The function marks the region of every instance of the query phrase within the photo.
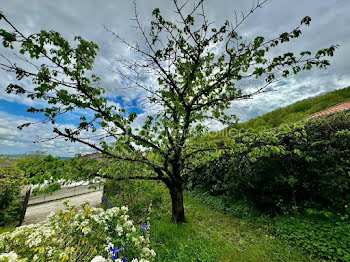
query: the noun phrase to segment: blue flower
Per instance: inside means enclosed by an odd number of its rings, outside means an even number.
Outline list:
[[[122,261],[122,262],[126,262],[127,258],[128,257],[124,257]]]
[[[108,203],[109,202],[109,198],[104,198],[103,201],[103,203]]]
[[[123,251],[124,254],[125,250],[124,252],[124,247],[122,244],[121,248],[117,249],[116,247],[111,248],[113,247],[110,247],[111,252],[113,253],[112,258],[114,260],[118,258],[118,255],[119,251]],[[125,262],[126,261],[126,257],[125,257],[123,261]]]
[[[109,205],[110,208],[114,207],[114,206],[111,202]]]
[[[142,232],[147,232],[148,227],[147,223],[141,223],[140,230],[140,232],[144,231]]]

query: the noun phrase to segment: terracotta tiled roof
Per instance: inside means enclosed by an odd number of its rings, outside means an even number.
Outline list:
[[[349,101],[342,103],[335,106],[331,107],[327,109],[316,113],[306,118],[309,119],[310,119],[318,117],[325,115],[329,115],[334,113],[343,111],[350,110],[350,101]]]
[[[101,153],[96,153],[98,152],[90,154],[83,155],[83,158],[94,159],[101,159],[102,157]]]

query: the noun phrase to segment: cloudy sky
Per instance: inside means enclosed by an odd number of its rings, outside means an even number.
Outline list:
[[[235,113],[242,122],[252,118],[303,99],[350,85],[350,15],[350,0],[270,0],[263,7],[255,12],[240,28],[239,33],[249,39],[258,35],[263,36],[267,39],[274,37],[297,26],[302,18],[307,15],[312,18],[311,26],[304,29],[302,36],[287,45],[288,49],[296,52],[307,50],[314,51],[338,43],[341,47],[336,51],[336,55],[331,59],[331,67],[327,70],[315,70],[291,77],[279,83],[275,91],[259,95],[248,101],[233,102],[229,113]],[[148,112],[140,101],[142,93],[128,91],[123,88],[123,82],[118,75],[111,73],[109,69],[114,66],[114,60],[116,56],[130,52],[105,31],[105,26],[132,41],[140,40],[140,36],[133,27],[133,23],[130,19],[133,15],[133,3],[128,0],[103,0],[99,1],[85,0],[62,0],[58,1],[36,0],[13,0],[1,2],[0,9],[18,28],[27,34],[35,33],[41,30],[54,30],[60,32],[66,39],[71,40],[77,35],[98,44],[100,48],[94,71],[102,78],[102,85],[110,96],[114,98],[114,102],[141,115],[139,124]],[[34,121],[40,117],[26,113],[26,107],[39,104],[23,97],[5,94],[5,89],[9,83],[14,83],[14,76],[0,70],[0,154],[13,154],[29,152],[37,150],[43,150],[54,155],[71,156],[77,153],[92,152],[87,148],[78,144],[72,144],[63,140],[56,140],[40,143],[32,143],[36,140],[51,136],[51,125],[38,125],[22,130],[18,130],[17,126],[25,122]],[[246,12],[254,2],[249,0],[206,0],[206,9],[208,18],[216,24],[220,25],[227,19],[233,21],[234,17],[234,10]],[[174,17],[172,0],[136,0],[141,21],[146,26],[150,23],[152,9],[159,7],[165,17]],[[61,119],[63,125],[71,125],[79,114],[69,115]],[[0,54],[13,55],[0,46]],[[221,128],[221,126],[214,123],[210,126],[213,130]],[[0,20],[0,28],[5,25]]]

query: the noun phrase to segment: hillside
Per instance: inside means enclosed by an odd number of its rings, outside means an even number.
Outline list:
[[[350,87],[338,90],[322,95],[300,101],[286,107],[277,109],[273,111],[258,117],[250,120],[244,123],[239,124],[239,127],[246,128],[256,128],[260,127],[271,128],[277,127],[282,124],[286,124],[295,122],[300,120],[315,113],[326,109],[330,107],[346,101],[350,101]]]

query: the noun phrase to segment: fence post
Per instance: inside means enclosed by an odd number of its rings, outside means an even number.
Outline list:
[[[21,212],[20,220],[18,226],[18,227],[21,226],[24,220],[26,211],[28,204],[29,199],[31,191],[31,186],[28,186],[30,187],[26,190],[26,194],[23,202],[22,214]]]

